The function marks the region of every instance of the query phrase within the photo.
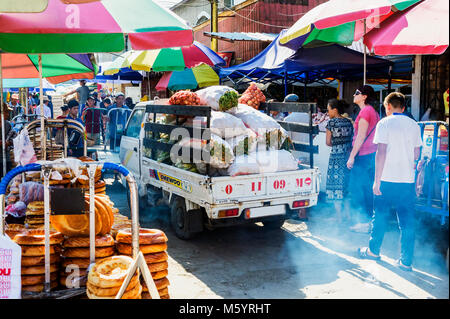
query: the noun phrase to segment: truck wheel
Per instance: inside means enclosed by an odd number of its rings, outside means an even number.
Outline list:
[[[285,221],[285,219],[276,219],[278,220],[273,220],[263,221],[263,224],[265,228],[270,229],[278,229],[282,227]]]
[[[187,229],[188,223],[187,219],[189,218],[187,213],[184,199],[180,197],[175,197],[171,205],[170,220],[172,227],[175,232],[176,236],[181,239],[190,239],[194,237],[196,233],[192,232]]]

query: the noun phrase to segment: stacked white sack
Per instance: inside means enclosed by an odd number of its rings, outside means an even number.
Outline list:
[[[258,137],[258,144],[262,145],[264,150],[267,146],[268,149],[276,150],[279,149],[285,140],[288,136],[287,131],[281,127],[281,125],[275,120],[269,116],[247,105],[243,104],[239,104],[236,111],[233,116],[235,116],[243,121],[245,125],[256,133]]]
[[[285,150],[271,150],[267,151],[260,151],[246,155],[237,156],[232,164],[228,169],[228,174],[231,176],[266,173],[273,173],[281,171],[290,171],[298,169],[298,162],[291,153]]]

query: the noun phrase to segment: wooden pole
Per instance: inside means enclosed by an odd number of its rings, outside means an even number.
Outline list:
[[[366,55],[367,57],[366,49],[366,45],[364,43],[364,38],[366,31],[366,19],[364,19],[364,34],[362,38],[362,43],[364,47],[364,77],[363,84],[366,85],[366,76],[367,62]]]
[[[211,6],[211,32],[218,32],[218,1],[216,0],[210,0]],[[211,37],[211,49],[216,52],[218,52],[218,42],[217,38],[213,37]]]
[[[44,110],[43,99],[43,86],[42,65],[42,54],[38,54],[39,68],[39,75],[40,97],[40,109],[41,137],[41,158],[42,160],[46,160],[46,132],[44,128],[45,126]]]

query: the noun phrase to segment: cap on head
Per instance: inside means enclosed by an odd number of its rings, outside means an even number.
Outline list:
[[[125,95],[121,92],[118,92],[118,94],[117,92],[115,96],[116,98],[120,96],[124,96]]]
[[[69,109],[73,108],[74,107],[78,107],[79,105],[78,101],[74,99],[73,99],[69,101],[67,105]]]

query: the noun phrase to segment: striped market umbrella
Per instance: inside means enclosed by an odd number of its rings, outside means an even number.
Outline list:
[[[443,54],[449,45],[449,4],[448,0],[426,0],[406,10],[397,13],[382,23],[380,27],[369,32],[364,38],[364,42],[371,51],[378,55],[407,55],[430,54]]]
[[[151,0],[129,0],[125,2],[121,0],[77,1],[52,0],[48,0],[48,6],[43,12],[30,14],[26,13],[5,13],[0,15],[0,50],[13,53],[75,53],[98,52],[119,52],[124,50],[127,37],[133,50],[159,49],[164,47],[185,46],[192,44],[193,38],[192,29],[188,27],[184,21],[173,13]]]
[[[50,83],[55,84],[67,81],[73,79],[93,79],[99,70],[92,54],[42,54],[42,77],[47,79]],[[38,62],[39,58],[37,54],[2,54],[2,61],[3,79],[39,79]]]
[[[174,90],[190,89],[194,89],[198,87],[205,87],[219,84],[219,78],[216,72],[208,65],[204,63],[202,63],[197,66],[181,71],[177,71],[165,72],[164,74],[156,86],[157,91],[163,91],[167,89]]]
[[[310,47],[333,44],[336,43],[342,45],[349,46],[355,41],[363,39],[366,34],[372,30],[379,27],[381,23],[397,12],[404,10],[424,0],[366,0],[362,1],[348,0],[330,0],[309,11],[303,16],[290,28],[289,28],[284,36],[280,38],[280,44],[288,47],[292,49],[297,49],[303,46]],[[364,62],[363,83],[366,84],[366,46],[364,46]]]
[[[156,72],[169,71],[182,71],[186,68],[192,68],[200,63],[204,63],[211,66],[226,66],[225,60],[212,50],[206,46],[194,40],[192,46],[168,48],[154,50],[138,51],[127,51],[114,60],[103,73],[105,75],[110,75],[118,73],[120,71],[152,71]]]
[[[330,0],[315,7],[309,11],[296,22],[286,33],[280,40],[280,44],[296,49],[302,46],[312,46],[321,45],[329,43],[335,43],[343,45],[351,45],[353,41],[357,41],[366,33],[374,28],[378,27],[380,23],[396,12],[404,10],[422,0],[366,0],[362,1],[348,0]]]
[[[100,0],[96,1],[80,0],[48,0],[48,5],[44,11],[37,13],[0,13],[0,52],[19,53],[29,54],[38,53],[39,70],[42,70],[42,59],[41,54],[48,53],[119,52],[125,50],[125,45],[128,40],[133,50],[145,50],[169,47],[190,45],[193,41],[193,31],[181,18],[151,0]],[[42,97],[42,75],[40,71],[41,93],[41,125],[43,130],[44,122],[44,111]],[[41,137],[44,158],[46,141],[45,130]],[[2,84],[2,62],[0,53],[0,84]],[[6,161],[3,161],[3,172],[6,172]],[[0,87],[0,100],[4,91]],[[1,118],[3,124],[4,116],[2,109]],[[3,146],[3,158],[6,153]],[[49,276],[46,272],[46,283]],[[4,133],[2,140],[4,146]]]

